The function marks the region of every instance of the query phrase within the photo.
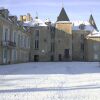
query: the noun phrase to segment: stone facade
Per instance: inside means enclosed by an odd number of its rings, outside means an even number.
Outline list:
[[[87,35],[85,40],[86,46],[86,52],[87,50],[86,54],[87,56],[86,57],[86,61],[100,61],[100,33],[95,32],[97,33],[93,34],[89,34],[88,37]]]
[[[0,12],[0,64],[4,64],[17,63],[27,62],[32,61],[32,62],[37,61],[100,61],[100,36],[98,36],[99,33],[95,22],[92,15],[91,14],[90,18],[88,22],[81,21],[75,22],[70,21],[67,14],[66,13],[64,8],[62,8],[57,20],[55,23],[53,23],[48,19],[44,22],[38,18],[38,15],[34,20],[29,13],[26,15],[21,15],[20,17],[20,21],[18,21],[16,16],[9,16],[9,11],[6,9],[1,9]],[[92,32],[95,30],[97,35],[95,37],[94,34],[96,34]]]
[[[9,16],[9,11],[6,9],[1,9],[0,12],[0,64],[8,64],[15,63],[28,62],[29,60],[30,44],[28,44],[30,41],[30,35],[28,31],[27,33],[27,29],[21,24],[23,22],[18,22],[17,17],[15,16]]]

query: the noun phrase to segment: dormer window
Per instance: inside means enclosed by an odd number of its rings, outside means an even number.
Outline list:
[[[79,27],[80,30],[85,30],[85,25],[84,24],[80,24]]]

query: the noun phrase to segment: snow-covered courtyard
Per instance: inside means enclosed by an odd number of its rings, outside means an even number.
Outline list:
[[[23,64],[7,65],[0,65],[0,100],[100,100],[100,66],[98,62],[41,62],[39,63],[27,63]]]

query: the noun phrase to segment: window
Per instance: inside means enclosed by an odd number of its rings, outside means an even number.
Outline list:
[[[5,47],[3,50],[3,58],[7,58],[7,49]]]
[[[16,42],[16,32],[14,32],[13,35],[13,42],[17,43]]]
[[[20,46],[20,34],[18,34],[18,46]]]
[[[94,54],[94,60],[98,60],[98,55],[96,54]]]
[[[35,40],[35,49],[39,49],[39,40]]]
[[[81,34],[81,39],[84,39],[84,34]]]
[[[81,43],[81,50],[84,51],[84,43]]]
[[[80,30],[84,30],[85,29],[85,25],[84,24],[80,24],[79,27]]]
[[[18,50],[14,49],[12,51],[12,61],[16,62],[17,58],[17,51]]]
[[[50,27],[50,31],[52,32],[55,32],[55,27]]]
[[[62,61],[62,56],[63,55],[59,54],[59,61]]]
[[[5,29],[5,32],[4,37],[5,35],[4,40],[6,41],[10,40],[9,39],[8,29]]]
[[[35,38],[39,38],[39,30],[35,30]]]
[[[39,49],[39,30],[35,30],[35,49]]]
[[[55,47],[54,43],[55,42],[51,43],[51,52],[54,52],[55,48],[53,47]]]
[[[28,36],[28,48],[30,48],[30,38]]]
[[[70,55],[69,54],[69,49],[65,49],[65,58],[69,59]]]
[[[99,49],[99,44],[95,43],[94,43],[93,47],[95,52],[96,51]]]
[[[54,56],[52,54],[51,59],[51,61],[54,61]]]

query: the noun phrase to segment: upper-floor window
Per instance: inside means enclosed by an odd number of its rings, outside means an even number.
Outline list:
[[[53,41],[51,44],[51,52],[54,52],[55,50],[55,46]]]
[[[18,43],[17,42],[18,37],[17,32],[14,31],[12,35],[12,42]]]
[[[9,35],[7,27],[5,30],[4,36],[4,40],[7,41],[9,40]]]
[[[35,38],[39,38],[39,30],[35,30]]]
[[[80,30],[85,30],[85,25],[84,24],[80,24],[79,27]]]
[[[81,50],[84,51],[84,43],[81,43]]]
[[[39,40],[35,40],[35,49],[39,49]]]
[[[50,32],[55,32],[55,27],[50,27]]]

